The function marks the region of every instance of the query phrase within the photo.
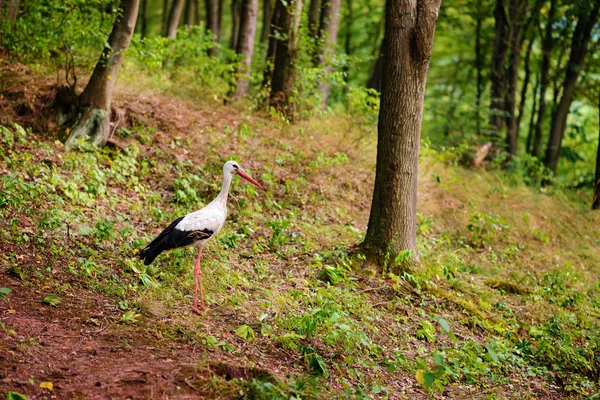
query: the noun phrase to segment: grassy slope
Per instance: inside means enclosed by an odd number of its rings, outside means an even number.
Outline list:
[[[546,194],[514,183],[502,174],[466,170],[453,165],[450,154],[422,150],[419,202],[419,244],[424,262],[418,270],[398,275],[376,273],[348,260],[346,254],[359,242],[366,228],[374,168],[373,137],[356,141],[361,134],[347,117],[312,119],[292,126],[233,106],[197,106],[158,94],[122,90],[117,105],[127,110],[129,127],[119,139],[130,144],[126,151],[66,153],[50,134],[22,133],[12,127],[4,128],[1,146],[2,194],[0,198],[0,277],[13,291],[0,306],[5,330],[0,344],[2,365],[0,388],[40,395],[39,381],[54,380],[59,394],[93,394],[94,381],[114,383],[100,387],[108,394],[144,393],[151,386],[156,393],[229,398],[241,392],[273,398],[293,390],[305,397],[346,397],[419,398],[448,396],[486,398],[557,398],[596,393],[599,367],[598,350],[600,215],[561,194]],[[219,190],[222,163],[233,156],[267,188],[263,193],[236,181],[231,197],[229,223],[204,254],[204,280],[209,310],[201,317],[191,313],[193,249],[169,252],[148,268],[130,256],[174,218],[205,205]],[[44,336],[45,329],[57,329],[55,336],[81,335],[99,350],[94,356],[61,362],[65,346]],[[113,358],[117,356],[166,380],[160,385],[151,379],[138,381],[115,370]],[[55,309],[37,302],[50,293],[63,300]],[[84,382],[65,373],[56,375],[61,368],[93,376]],[[420,386],[415,376],[434,381],[428,390]],[[44,368],[44,356],[54,360],[49,370]],[[22,360],[31,365],[25,372],[17,367]],[[104,372],[90,368],[95,362]]]

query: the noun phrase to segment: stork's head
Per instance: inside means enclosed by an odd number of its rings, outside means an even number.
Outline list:
[[[225,163],[223,169],[225,175],[229,174],[231,175],[236,174],[240,176],[259,188],[263,188],[259,183],[246,173],[244,172],[236,161],[231,160]]]

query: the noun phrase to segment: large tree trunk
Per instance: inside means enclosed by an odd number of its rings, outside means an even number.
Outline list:
[[[269,38],[271,26],[271,21],[273,9],[273,4],[272,0],[263,0],[263,5],[262,24],[263,22],[261,37],[261,43],[266,43]]]
[[[319,48],[317,55],[317,66],[325,67],[325,76],[321,85],[320,90],[322,98],[322,106],[326,108],[330,90],[331,59],[334,53],[339,21],[339,13],[341,5],[341,0],[324,0],[322,7],[322,11],[320,25],[318,42]]]
[[[206,27],[207,31],[211,32],[214,37],[215,44],[219,42],[220,32],[220,21],[219,0],[206,0],[206,14],[207,22]],[[214,57],[218,56],[218,50],[216,46],[209,50],[209,55]]]
[[[234,50],[237,49],[237,45],[240,31],[240,24],[241,16],[242,2],[245,2],[249,0],[232,0],[231,4],[232,24],[232,29],[230,39],[230,48]]]
[[[176,38],[177,30],[181,17],[183,9],[184,4],[184,0],[173,0],[173,2],[169,14],[167,29],[166,36],[173,39]]]
[[[552,32],[552,26],[554,22],[556,11],[556,0],[550,0],[550,6],[549,13],[547,18],[544,36],[542,43],[542,55],[541,72],[540,85],[539,104],[537,112],[537,122],[535,128],[535,133],[531,149],[531,154],[539,159],[543,132],[544,120],[546,109],[546,94],[549,81],[550,63],[550,56],[554,43]]]
[[[476,125],[477,135],[481,135],[481,100],[483,95],[484,87],[483,69],[484,67],[484,56],[481,43],[482,41],[482,33],[481,35],[483,21],[484,17],[482,7],[483,0],[478,0],[476,8],[475,46],[475,56],[476,78]]]
[[[546,151],[545,164],[550,170],[556,173],[567,119],[577,80],[585,59],[586,53],[592,30],[597,21],[600,10],[600,1],[596,1],[593,6],[592,10],[581,9],[579,17],[573,36],[570,55],[566,70],[562,93],[560,100],[553,114],[549,139]]]
[[[403,250],[410,250],[414,258],[418,258],[416,244],[416,212],[418,155],[426,78],[433,45],[433,39],[441,0],[398,0],[386,2],[386,24],[384,41],[381,101],[379,117],[376,173],[372,204],[366,237],[361,246],[368,258],[380,264],[384,264],[387,254],[392,261]]]
[[[270,99],[270,105],[288,117],[292,117],[294,112],[291,99],[293,92],[295,80],[295,64],[299,34],[299,26],[301,18],[302,4],[302,0],[287,0],[285,5],[282,0],[277,0],[281,5],[281,11],[279,31],[286,34],[278,38],[278,42],[276,50],[271,86]]]
[[[83,115],[71,131],[70,135],[65,144],[66,148],[73,148],[81,140],[86,140],[97,146],[103,146],[109,138],[110,132],[111,103],[115,82],[126,51],[130,43],[135,27],[139,5],[139,0],[121,0],[119,12],[116,18],[108,40],[108,45],[101,54],[89,82],[79,98],[79,106],[84,110]]]
[[[496,5],[494,10],[495,26],[495,38],[491,66],[491,93],[490,116],[490,125],[494,132],[494,136],[499,137],[503,127],[505,104],[505,65],[508,45],[509,25],[504,4],[504,0],[496,0]]]
[[[598,106],[598,116],[599,120],[598,135],[598,145],[596,157],[596,164],[594,186],[594,192],[592,204],[592,210],[596,210],[600,209],[600,93],[599,91]]]
[[[238,43],[237,44],[236,53],[242,57],[239,68],[237,72],[237,89],[233,98],[238,98],[247,94],[249,89],[249,80],[254,46],[258,8],[258,0],[242,0],[241,18]]]

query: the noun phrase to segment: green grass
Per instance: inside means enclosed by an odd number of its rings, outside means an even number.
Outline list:
[[[424,390],[439,394],[445,390],[459,397],[477,394],[491,398],[536,396],[556,386],[562,395],[587,396],[597,393],[600,368],[600,275],[600,220],[576,194],[525,187],[517,175],[463,169],[453,163],[452,149],[441,153],[424,147],[421,155],[419,206],[419,250],[424,263],[410,272],[398,272],[392,259],[384,274],[347,255],[361,241],[367,222],[374,171],[374,137],[362,125],[347,125],[349,117],[319,117],[288,126],[266,116],[239,114],[232,109],[217,108],[213,128],[195,122],[188,130],[160,130],[166,119],[139,121],[120,133],[128,149],[65,153],[61,144],[15,125],[1,127],[0,166],[0,236],[4,244],[0,265],[27,285],[44,286],[45,296],[65,297],[74,290],[106,296],[119,311],[119,330],[135,326],[158,333],[163,343],[174,339],[206,349],[205,366],[216,360],[233,360],[253,371],[266,367],[268,374],[249,374],[227,381],[215,374],[209,383],[218,391],[243,392],[247,398],[331,397],[340,398],[413,398]],[[163,254],[152,266],[144,266],[133,255],[174,218],[206,205],[219,191],[222,162],[235,157],[266,187],[264,192],[236,181],[231,195],[229,219],[221,235],[208,246],[203,259],[205,290],[209,311],[200,318],[191,312],[193,250],[185,249]]]

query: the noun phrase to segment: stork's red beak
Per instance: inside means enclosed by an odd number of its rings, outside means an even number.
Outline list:
[[[235,170],[235,171],[238,175],[242,177],[254,185],[260,188],[262,188],[262,187],[259,183],[246,173],[240,169]]]

